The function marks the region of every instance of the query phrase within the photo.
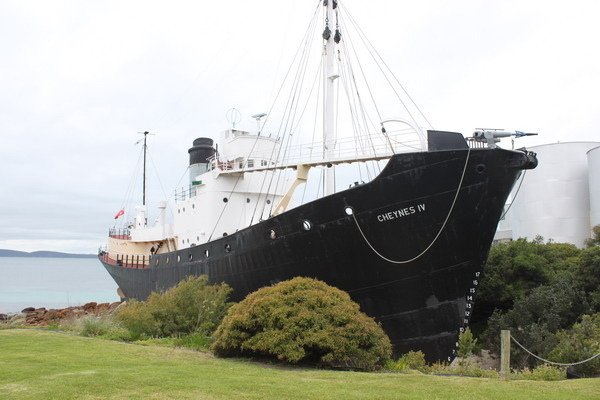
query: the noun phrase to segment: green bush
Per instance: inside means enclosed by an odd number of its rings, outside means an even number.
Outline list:
[[[553,361],[565,363],[570,363],[582,361],[600,353],[600,313],[583,316],[581,322],[574,324],[571,329],[558,332],[556,336],[558,344],[549,354],[549,358]],[[600,376],[600,356],[586,363],[578,365],[573,367],[573,372],[578,375],[586,377]]]
[[[241,302],[231,307],[228,313],[214,335],[215,341],[212,348],[218,356],[255,356],[272,358],[291,363],[307,363],[336,368],[367,370],[374,370],[382,367],[391,356],[391,343],[378,324],[359,310],[359,306],[351,300],[348,294],[314,279],[304,278],[295,278],[270,287],[263,288],[249,295]]]
[[[428,368],[425,359],[424,353],[420,351],[409,351],[408,353],[404,354],[396,360],[391,360],[386,363],[386,369],[397,372],[404,372],[412,370],[414,371],[427,372]]]
[[[116,315],[117,319],[123,323],[135,338],[163,337],[187,335],[196,332],[209,335],[214,331],[226,313],[230,304],[226,301],[232,289],[225,284],[209,285],[206,275],[198,277],[190,277],[182,281],[176,286],[163,293],[152,293],[146,302],[132,301],[119,309]]]
[[[516,339],[533,353],[541,357],[548,358],[549,354],[558,343],[555,335],[559,330],[568,328],[577,321],[580,316],[590,311],[590,307],[584,292],[577,287],[571,278],[565,278],[552,285],[539,287],[531,291],[529,295],[522,299],[515,302],[514,308],[504,313],[496,311],[488,321],[488,329],[482,337],[487,348],[498,354],[500,349],[500,330],[509,329]],[[536,366],[537,361],[522,350],[517,346],[511,346],[511,358],[514,366],[519,368]]]
[[[532,241],[521,238],[517,240],[492,246],[486,263],[485,270],[478,289],[477,302],[472,322],[485,321],[490,317],[495,309],[503,311],[509,310],[515,302],[524,298],[534,289],[539,286],[551,284],[576,270],[581,252],[577,247],[571,244],[550,242],[544,243],[543,238],[539,237]]]
[[[193,334],[183,336],[176,338],[174,342],[175,346],[188,348],[194,350],[201,351],[205,351],[209,350],[212,343],[212,338],[202,333],[191,333]]]
[[[462,376],[472,377],[487,378],[499,378],[499,373],[492,369],[484,369],[477,365],[473,365],[464,363],[460,364],[456,368],[448,369],[449,374],[454,374]]]
[[[474,353],[477,343],[477,339],[474,338],[470,328],[467,328],[464,332],[460,333],[458,343],[459,343],[458,350],[458,357],[464,359],[470,356]]]
[[[127,341],[131,340],[131,333],[122,325],[109,316],[100,317],[92,316],[88,316],[82,319],[74,320],[72,323],[64,325],[66,329],[76,332],[82,336],[91,337],[100,337],[105,339]]]
[[[555,367],[550,365],[546,364],[539,366],[532,370],[528,369],[525,369],[521,371],[514,372],[510,375],[510,379],[515,380],[523,380],[546,381],[557,381],[566,379],[566,373],[564,368]]]

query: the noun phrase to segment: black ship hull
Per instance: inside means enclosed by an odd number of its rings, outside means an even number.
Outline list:
[[[313,277],[348,292],[364,312],[379,321],[393,343],[396,355],[412,350],[422,350],[429,361],[454,359],[458,333],[468,325],[480,276],[508,195],[522,170],[535,167],[533,158],[525,152],[496,149],[459,149],[394,155],[379,176],[372,181],[298,207],[225,237],[195,247],[153,256],[147,268],[129,268],[112,263],[101,257],[102,262],[127,298],[146,299],[152,291],[163,291],[190,275],[208,275],[210,282],[226,282],[234,289],[233,300],[238,301],[259,288],[298,276]],[[412,262],[396,263],[417,257]]]

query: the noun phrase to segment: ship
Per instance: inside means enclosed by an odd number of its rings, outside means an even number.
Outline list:
[[[456,356],[459,335],[468,327],[487,255],[510,192],[524,171],[537,167],[537,155],[525,149],[509,150],[497,146],[502,137],[525,135],[521,133],[479,128],[471,138],[458,133],[422,128],[414,119],[379,119],[380,130],[345,141],[337,137],[336,86],[341,74],[352,75],[350,67],[338,66],[343,57],[339,1],[319,1],[314,20],[324,15],[324,21],[311,23],[314,29],[323,26],[322,39],[322,101],[322,143],[294,146],[289,144],[293,129],[286,134],[266,135],[263,113],[255,115],[257,132],[235,128],[236,110],[232,110],[231,127],[222,133],[217,144],[211,137],[197,137],[189,150],[189,184],[175,193],[172,222],[167,220],[167,202],[159,202],[156,223],[149,227],[146,204],[145,167],[142,205],[136,208],[134,220],[110,228],[106,246],[99,250],[98,258],[117,284],[120,298],[144,300],[153,292],[164,292],[189,276],[207,275],[211,283],[225,282],[233,289],[231,301],[238,301],[260,288],[299,276],[315,278],[347,292],[366,314],[378,321],[390,339],[395,355],[420,350],[428,361],[452,361]],[[340,189],[336,167],[359,164],[366,174]],[[300,187],[306,187],[311,173],[319,179],[314,199],[298,201]],[[407,146],[405,135],[411,131],[415,142]],[[143,152],[145,161],[148,132],[144,132]],[[365,181],[368,163],[372,178]],[[394,124],[401,124],[403,129],[389,129]],[[288,106],[288,117],[297,111]]]

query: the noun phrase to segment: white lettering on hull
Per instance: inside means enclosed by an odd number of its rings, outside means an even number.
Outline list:
[[[411,206],[396,210],[381,214],[377,215],[377,219],[380,223],[389,221],[412,215],[412,214],[421,213],[425,211],[425,203],[422,203],[415,206]]]

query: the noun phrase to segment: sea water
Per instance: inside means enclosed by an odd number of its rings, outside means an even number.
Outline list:
[[[70,306],[80,305],[93,301],[98,303],[118,301],[117,286],[97,258],[44,258],[22,257],[0,257],[0,313],[10,313],[19,312],[26,307],[64,308]]]

